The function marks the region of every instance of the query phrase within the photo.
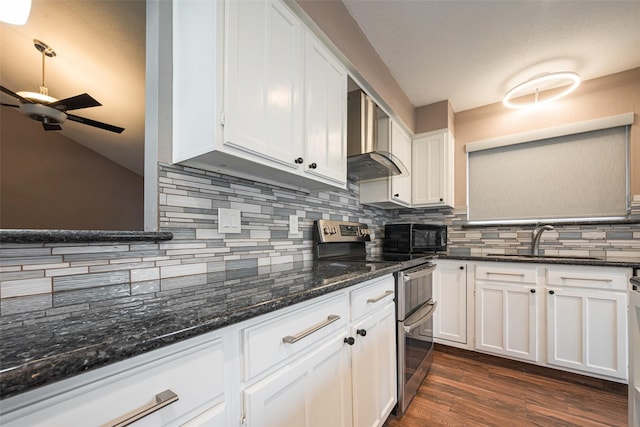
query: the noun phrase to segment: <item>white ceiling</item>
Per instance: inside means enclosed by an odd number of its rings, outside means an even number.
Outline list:
[[[511,87],[541,73],[561,71],[575,71],[585,80],[640,67],[640,1],[577,1],[557,0],[534,1],[518,0],[502,1],[385,0],[381,1],[343,0],[344,4],[391,72],[413,105],[417,107],[449,99],[455,112],[498,102]]]
[[[23,91],[37,92],[41,82],[41,54],[33,46],[33,39],[39,39],[54,49],[56,57],[46,59],[45,83],[51,96],[62,99],[86,92],[100,102],[103,106],[70,111],[76,115],[126,128],[123,133],[117,134],[67,120],[61,132],[66,136],[140,175],[144,169],[145,60],[145,0],[82,0],[34,0],[27,24],[20,26],[0,23],[0,83],[14,92]],[[17,104],[17,99],[2,93],[2,103]],[[51,132],[43,132],[44,139]],[[42,126],[34,121],[32,126]]]

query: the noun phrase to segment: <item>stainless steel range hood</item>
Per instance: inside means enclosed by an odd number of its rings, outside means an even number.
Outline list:
[[[348,93],[347,157],[347,175],[350,180],[360,181],[405,174],[407,170],[400,160],[389,152],[378,150],[378,143],[377,126],[378,114],[377,107],[372,98],[361,90],[356,90]]]

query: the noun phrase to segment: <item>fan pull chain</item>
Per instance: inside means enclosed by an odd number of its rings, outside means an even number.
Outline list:
[[[48,89],[45,85],[45,61],[46,57],[44,49],[41,53],[42,53],[42,83],[40,87],[39,88],[40,93],[44,95],[48,95]]]

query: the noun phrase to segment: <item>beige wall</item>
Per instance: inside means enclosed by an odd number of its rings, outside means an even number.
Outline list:
[[[416,108],[415,113],[415,134],[447,128],[455,135],[454,113],[450,103],[447,99],[436,103]]]
[[[3,107],[0,111],[0,228],[27,229],[143,230],[143,178],[63,136],[59,131],[44,132],[41,125],[24,116],[16,110]]]
[[[640,104],[640,67],[631,70],[583,82],[578,89],[567,97],[547,106],[543,109],[523,111],[506,109],[501,103],[493,104],[461,112],[455,114],[455,206],[466,206],[466,156],[464,145],[471,142],[549,127],[631,112],[635,112],[634,123],[631,127],[630,139],[631,195],[640,195],[640,128],[639,124]],[[420,127],[422,123],[416,122],[416,128]]]
[[[346,57],[363,77],[389,106],[397,116],[412,132],[415,128],[414,121],[414,108],[390,72],[341,1],[331,0],[295,0],[304,11]]]

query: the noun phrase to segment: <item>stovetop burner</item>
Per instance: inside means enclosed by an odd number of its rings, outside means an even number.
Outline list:
[[[367,224],[333,220],[317,220],[314,225],[315,258],[324,260],[328,259],[353,262],[386,263],[392,262],[403,263],[404,268],[408,268],[427,263],[434,257],[430,254],[375,253],[367,253],[366,242],[371,240],[371,234]]]

